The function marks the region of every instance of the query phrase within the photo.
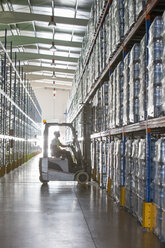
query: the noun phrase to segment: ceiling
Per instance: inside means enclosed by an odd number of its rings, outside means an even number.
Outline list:
[[[13,44],[13,52],[18,51],[18,59],[20,60],[25,72],[27,73],[27,78],[33,83],[46,83],[51,85],[53,81],[52,76],[54,70],[56,75],[56,85],[65,88],[71,88],[73,76],[77,65],[78,59],[80,55],[83,38],[85,34],[87,25],[90,15],[90,11],[93,0],[55,0],[55,5],[54,12],[56,25],[55,29],[48,25],[52,11],[52,0],[0,0],[0,40],[4,42],[4,30],[7,29],[8,39],[7,37],[8,45],[11,40]],[[51,44],[52,46],[53,36],[55,41],[56,51],[54,52],[50,50]],[[52,65],[52,60],[55,59],[55,65]]]

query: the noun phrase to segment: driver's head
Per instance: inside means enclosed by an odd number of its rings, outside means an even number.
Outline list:
[[[55,132],[54,133],[54,134],[56,138],[60,137],[60,133],[61,132],[57,131]]]

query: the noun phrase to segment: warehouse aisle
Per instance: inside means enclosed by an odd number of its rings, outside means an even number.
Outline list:
[[[110,199],[106,194],[93,185],[89,185],[82,187],[78,186],[73,183],[51,183],[47,186],[42,186],[38,179],[38,155],[25,165],[16,170],[0,180],[0,247],[3,248],[89,248],[142,248],[154,248],[163,247],[155,236],[151,233],[143,232],[141,228],[137,223],[135,219],[123,210],[120,210]]]

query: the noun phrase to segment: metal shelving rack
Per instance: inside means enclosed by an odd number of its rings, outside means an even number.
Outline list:
[[[25,162],[34,155],[40,152],[41,147],[37,144],[41,134],[41,128],[42,116],[41,109],[32,89],[20,65],[20,61],[17,61],[17,54],[15,53],[13,58],[12,43],[9,44],[9,47],[7,51],[7,30],[5,33],[5,44],[0,43],[0,51],[1,49],[0,58],[0,102],[1,100],[0,109],[0,152],[1,156],[0,163],[0,176],[4,176],[6,172],[7,173],[16,168]]]
[[[92,143],[91,147],[94,147],[95,150],[101,146],[102,141],[109,140],[109,144],[114,137],[120,137],[123,143],[123,154],[125,154],[127,136],[129,137],[132,134],[136,134],[140,133],[144,137],[146,138],[146,186],[145,199],[143,207],[143,217],[142,224],[144,228],[152,229],[151,221],[153,217],[153,206],[151,200],[151,145],[152,133],[164,133],[165,123],[165,116],[162,117],[154,118],[143,121],[136,123],[116,128],[107,129],[107,130],[91,134],[90,138],[91,138]],[[80,114],[86,109],[89,105],[97,91],[107,79],[111,74],[119,62],[123,60],[128,52],[129,52],[135,43],[140,42],[145,33],[146,35],[146,48],[148,44],[150,24],[156,16],[161,14],[165,9],[165,5],[164,1],[160,0],[149,0],[144,10],[139,17],[129,32],[124,38],[123,42],[119,45],[117,49],[111,56],[108,63],[104,69],[100,74],[95,80],[94,86],[85,98],[80,107],[77,106],[76,112],[68,118],[70,122],[75,122]],[[83,70],[78,82],[78,88],[81,85],[83,76],[85,72],[91,56],[99,33],[104,23],[105,19],[110,7],[111,7],[112,1],[108,0],[103,8],[99,23],[93,39],[93,41],[88,53]],[[125,205],[125,155],[124,155],[122,159],[124,173],[122,178],[123,182],[121,186],[121,192],[120,205],[124,207]],[[101,174],[95,169],[92,170],[93,179],[96,180],[100,185],[100,180]],[[111,191],[111,180],[112,179],[108,178],[107,183],[107,190],[109,194]],[[93,153],[91,158],[99,164],[100,164],[100,160],[97,155]],[[68,112],[69,114],[72,102],[69,106]],[[100,167],[96,169],[100,171]],[[148,50],[147,53],[148,56]]]

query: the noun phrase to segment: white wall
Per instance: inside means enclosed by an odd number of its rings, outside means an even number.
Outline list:
[[[43,84],[35,83],[33,83],[31,84],[38,100],[42,110],[42,118],[48,121],[63,122],[65,122],[65,117],[64,113],[66,112],[66,108],[69,94],[69,89],[64,90],[60,89],[57,89],[56,91],[56,95],[57,96],[53,97],[53,89],[43,87]]]

